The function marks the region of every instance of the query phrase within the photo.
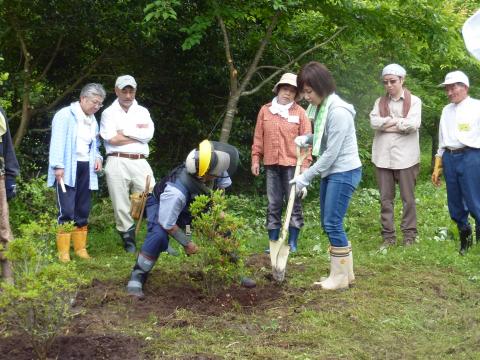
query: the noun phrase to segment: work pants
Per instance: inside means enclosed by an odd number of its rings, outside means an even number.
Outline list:
[[[265,165],[268,204],[267,211],[267,230],[278,229],[282,228],[282,222],[281,218],[283,205],[288,203],[291,185],[288,183],[294,176],[295,166]],[[293,207],[289,225],[291,227],[300,228],[304,225],[302,209],[300,198],[296,197]]]
[[[147,233],[142,247],[140,252],[145,255],[152,259],[157,259],[161,252],[166,251],[169,243],[169,239],[167,231],[159,224],[158,219],[159,202],[151,193],[147,199],[146,206],[145,210],[147,215]]]
[[[146,159],[132,159],[112,156],[108,156],[106,161],[105,172],[109,193],[112,203],[116,223],[116,227],[119,232],[126,232],[134,225],[134,221],[130,214],[130,193],[139,193],[145,191],[146,178],[149,174],[151,176],[150,183],[152,189],[155,182],[152,170]]]
[[[457,153],[444,152],[442,158],[445,179],[447,191],[447,199],[450,216],[457,224],[460,230],[462,230],[470,227],[468,219],[469,212],[476,221],[476,224],[480,224],[480,149],[467,148],[465,151]]]
[[[381,224],[382,228],[381,232],[382,236],[385,241],[396,239],[394,217],[394,210],[395,188],[398,182],[403,206],[403,215],[400,227],[405,240],[415,239],[417,232],[416,209],[415,195],[414,191],[419,170],[419,163],[413,166],[405,169],[389,169],[376,167],[376,176],[380,194],[381,210]]]

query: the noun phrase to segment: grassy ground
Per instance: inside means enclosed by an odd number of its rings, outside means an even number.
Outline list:
[[[417,186],[418,224],[419,234],[416,245],[404,248],[399,234],[399,245],[382,252],[378,251],[380,242],[378,191],[364,188],[356,192],[345,223],[353,248],[357,285],[345,292],[327,292],[311,287],[312,282],[329,272],[328,240],[320,228],[317,196],[311,192],[305,203],[305,226],[301,235],[299,252],[290,258],[286,284],[274,288],[265,276],[269,271],[268,266],[252,268],[258,282],[257,292],[270,291],[273,297],[254,307],[233,306],[213,314],[200,311],[194,306],[183,306],[166,313],[146,302],[110,301],[104,311],[104,320],[98,330],[116,332],[143,340],[145,344],[140,358],[271,359],[418,359],[436,359],[440,358],[467,359],[480,358],[480,246],[475,246],[464,258],[458,255],[458,235],[448,216],[444,187],[436,190],[426,181]],[[113,230],[108,227],[93,235],[90,245],[95,261],[81,266],[90,277],[112,285],[120,298],[135,257],[123,254]],[[249,255],[260,254],[268,244],[263,226],[266,203],[263,198],[238,197],[232,200],[231,209],[247,220],[250,229],[244,233]],[[171,285],[182,281],[182,274],[192,269],[190,260],[185,257],[161,256],[149,281],[153,293],[171,292]],[[399,220],[401,206],[397,201],[396,212]],[[143,316],[134,316],[136,309],[142,312]]]

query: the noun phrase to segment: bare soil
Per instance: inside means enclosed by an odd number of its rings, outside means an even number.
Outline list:
[[[235,311],[249,312],[264,309],[284,295],[284,288],[268,280],[267,271],[262,275],[263,279],[257,279],[257,287],[251,289],[243,288],[238,284],[234,284],[227,288],[221,289],[213,296],[208,296],[203,293],[198,283],[191,280],[196,274],[183,273],[173,281],[163,278],[160,270],[153,271],[145,286],[145,298],[139,299],[128,295],[125,291],[126,280],[118,283],[93,280],[90,286],[81,290],[76,299],[75,309],[77,314],[70,326],[63,335],[56,338],[48,354],[50,359],[149,359],[154,357],[143,350],[144,340],[120,333],[118,329],[124,328],[126,322],[144,321],[154,315],[158,320],[158,326],[183,327],[193,320],[176,319],[174,315],[178,310],[184,309],[199,315],[218,316],[226,312]],[[26,339],[19,335],[8,337],[0,337],[0,359],[8,359],[23,360],[36,358],[32,347]],[[248,259],[247,265],[257,269],[267,269],[271,266],[267,255],[254,255]],[[197,355],[191,359],[215,359],[209,355],[201,356]],[[194,321],[202,321],[200,316]]]

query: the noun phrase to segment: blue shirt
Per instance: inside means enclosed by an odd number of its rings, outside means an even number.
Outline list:
[[[64,182],[66,186],[75,187],[76,181],[77,157],[77,128],[78,116],[75,115],[79,107],[79,103],[77,102],[58,111],[53,118],[51,138],[49,152],[49,162],[47,184],[49,186],[53,186],[55,182],[55,169],[60,168],[64,169]],[[104,160],[99,151],[100,142],[98,138],[99,128],[95,119],[95,136],[90,147],[89,156],[89,163],[90,175],[89,190],[98,190],[98,178],[95,169],[95,163],[96,159]]]

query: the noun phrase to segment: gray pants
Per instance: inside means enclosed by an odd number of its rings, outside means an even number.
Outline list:
[[[267,230],[282,228],[282,222],[281,218],[283,205],[288,203],[290,187],[289,181],[293,178],[295,170],[294,166],[269,165],[265,167],[266,173],[267,195],[268,200],[267,217]],[[304,226],[301,202],[297,197],[294,203],[289,226],[299,228]]]
[[[401,224],[401,229],[405,239],[413,239],[417,236],[416,217],[416,206],[414,193],[416,181],[419,171],[419,163],[413,166],[405,169],[389,169],[376,167],[376,175],[380,193],[381,207],[381,221],[382,229],[381,233],[384,240],[396,239],[395,231],[394,214],[395,184],[399,183],[400,194],[403,205],[403,216]]]

